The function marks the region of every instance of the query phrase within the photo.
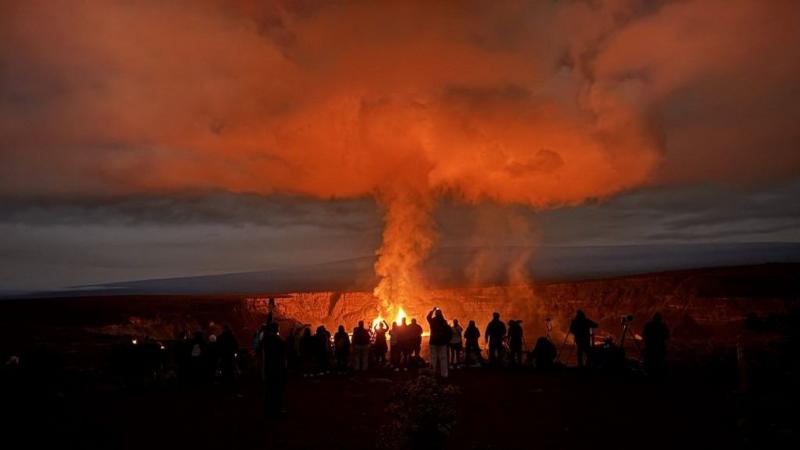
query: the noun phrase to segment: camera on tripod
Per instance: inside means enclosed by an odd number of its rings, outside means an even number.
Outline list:
[[[620,316],[620,321],[622,325],[628,325],[632,323],[634,319],[634,318],[633,314],[626,314]]]

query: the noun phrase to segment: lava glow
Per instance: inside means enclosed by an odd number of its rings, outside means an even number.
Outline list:
[[[393,323],[400,325],[403,319],[407,318],[407,314],[402,306],[398,306],[396,315]],[[373,330],[378,329],[385,319],[380,314],[372,321],[371,328]]]

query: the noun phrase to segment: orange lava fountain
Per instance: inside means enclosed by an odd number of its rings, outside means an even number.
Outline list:
[[[398,306],[397,311],[395,318],[393,322],[399,325],[402,321],[402,320],[408,316],[402,306]],[[374,330],[378,328],[385,319],[379,314],[371,323],[371,329]]]

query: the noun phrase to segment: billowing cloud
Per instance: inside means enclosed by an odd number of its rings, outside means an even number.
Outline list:
[[[11,195],[133,195],[203,189],[260,193],[290,192],[322,198],[375,196],[384,208],[386,225],[378,272],[396,291],[416,282],[412,272],[431,247],[435,235],[430,216],[440,194],[470,202],[488,201],[554,207],[612,195],[644,184],[712,180],[768,179],[796,173],[800,160],[798,128],[800,62],[794,57],[800,45],[800,6],[796,1],[725,0],[663,1],[611,0],[596,2],[253,2],[249,1],[157,2],[96,1],[80,2],[4,2],[0,10],[0,193]]]

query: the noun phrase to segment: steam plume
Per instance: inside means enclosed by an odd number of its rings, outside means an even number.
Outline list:
[[[0,193],[66,195],[214,189],[266,193],[286,191],[324,198],[374,196],[386,213],[384,239],[375,271],[383,278],[374,293],[390,308],[390,298],[415,297],[420,281],[416,268],[436,240],[431,214],[438,196],[447,195],[468,202],[518,203],[546,209],[604,197],[648,183],[769,178],[794,173],[800,165],[800,132],[795,122],[800,115],[800,63],[798,59],[800,3],[792,1],[733,0],[558,2],[493,2],[489,4],[454,2],[221,2],[210,0],[188,4],[168,2],[3,2],[0,11],[0,137]]]

